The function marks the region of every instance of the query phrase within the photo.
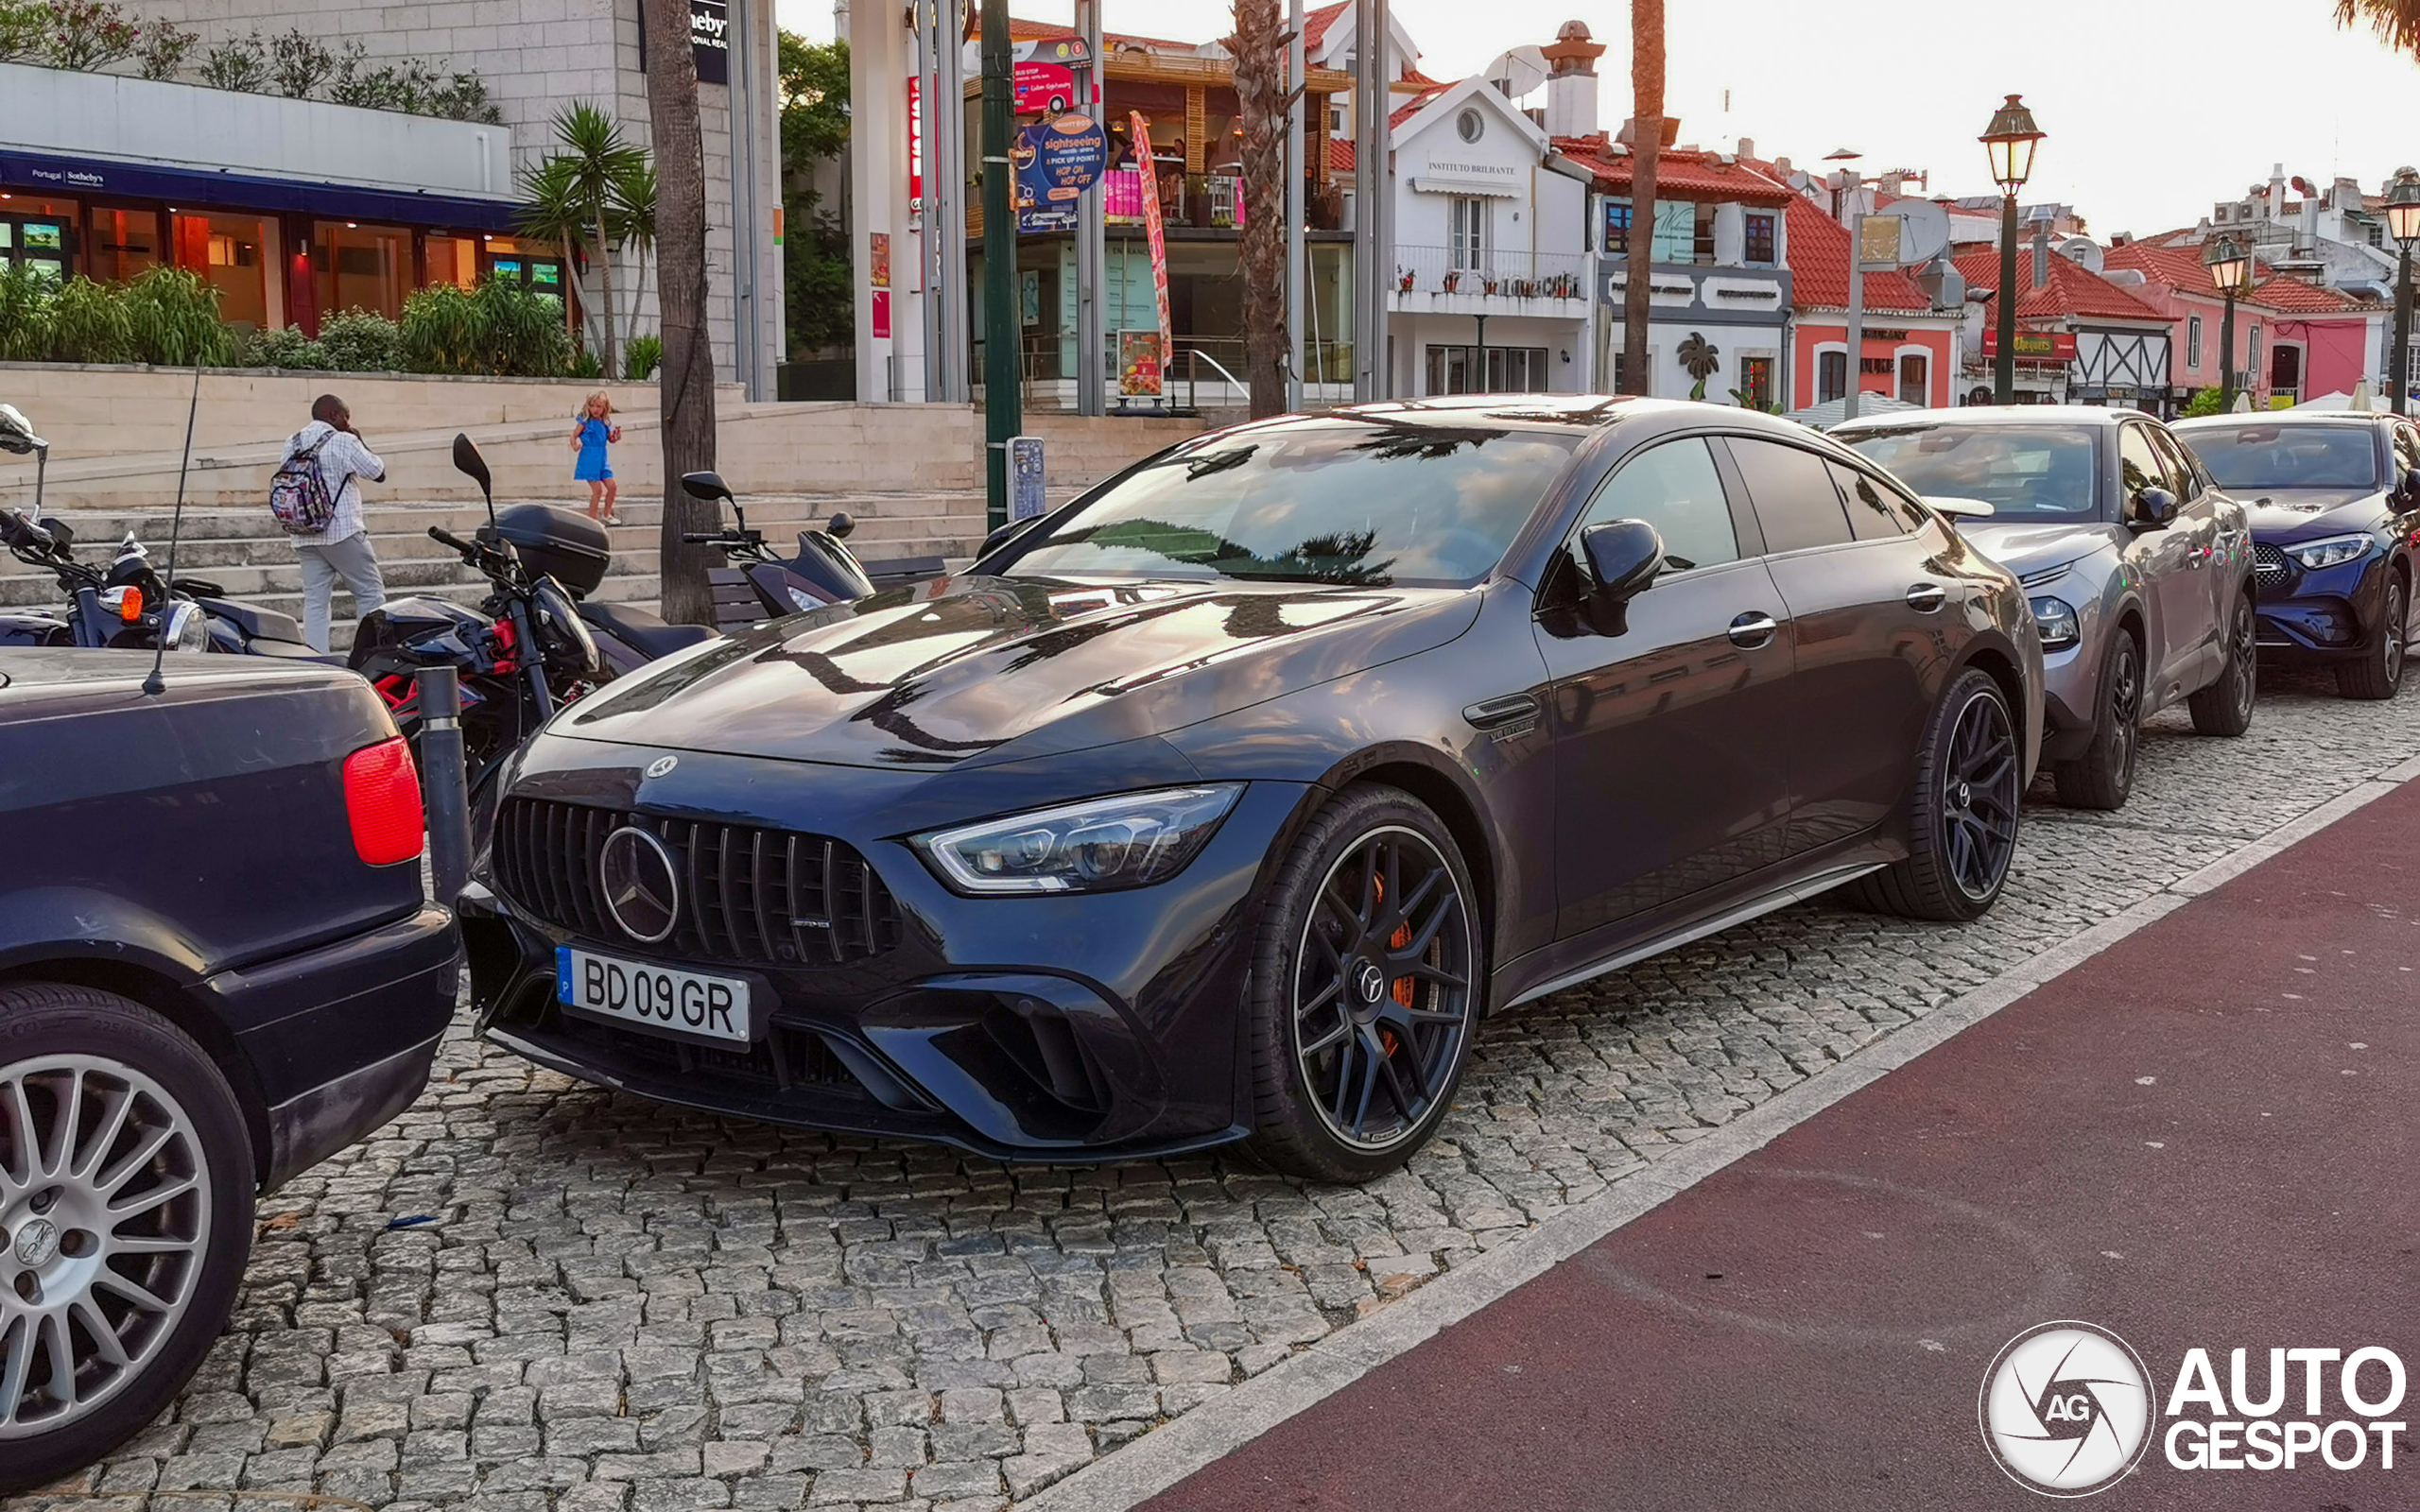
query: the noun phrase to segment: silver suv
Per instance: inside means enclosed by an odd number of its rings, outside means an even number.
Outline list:
[[[2136,411],[2080,406],[2019,406],[1899,412],[1838,427],[1831,435],[1891,471],[1959,524],[1967,541],[2017,574],[2031,602],[2045,655],[2047,721],[2043,751],[2064,805],[2100,809],[2122,807],[2133,783],[2141,719],[2183,699],[2199,732],[2233,736],[2249,729],[2256,689],[2252,542],[2246,508],[2220,490],[2189,451],[2160,422]]]

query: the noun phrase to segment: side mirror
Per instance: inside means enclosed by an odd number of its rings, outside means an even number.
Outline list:
[[[457,471],[474,480],[481,488],[483,495],[492,499],[492,473],[478,449],[466,434],[458,433],[452,446],[452,461]]]
[[[2407,467],[2402,470],[2402,490],[2407,498],[2420,499],[2420,467]]]
[[[1643,520],[1624,519],[1590,526],[1582,533],[1581,543],[1593,582],[1586,607],[1591,622],[1601,634],[1619,635],[1626,631],[1626,605],[1650,586],[1660,572],[1667,553],[1659,533]]]
[[[827,523],[826,533],[836,540],[843,540],[854,531],[856,523],[853,516],[846,511],[836,511]]]
[[[1042,516],[1033,516],[1026,519],[1011,521],[987,535],[978,550],[977,558],[986,558],[1013,541],[1037,524]]]
[[[2131,524],[2140,529],[2156,529],[2168,527],[2177,518],[2179,504],[2175,494],[2164,487],[2151,486],[2141,490],[2134,496]]]
[[[37,451],[46,451],[46,443],[37,435],[23,413],[10,404],[0,404],[0,450],[22,455]]]
[[[1996,514],[1996,506],[1987,501],[1955,496],[1925,495],[1924,502],[1937,512],[1954,519],[1990,519]]]
[[[713,502],[733,502],[735,495],[716,472],[700,471],[683,474],[680,480],[683,492],[692,499]]]

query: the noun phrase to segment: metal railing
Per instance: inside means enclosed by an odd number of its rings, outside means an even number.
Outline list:
[[[1399,245],[1394,249],[1396,295],[1426,293],[1495,299],[1585,301],[1589,294],[1589,258],[1584,254],[1487,249],[1473,256],[1468,249]]]

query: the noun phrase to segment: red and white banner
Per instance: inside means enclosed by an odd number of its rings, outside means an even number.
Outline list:
[[[1139,112],[1131,112],[1131,129],[1137,167],[1141,178],[1141,207],[1151,262],[1163,370],[1172,345],[1164,224],[1147,118]]]

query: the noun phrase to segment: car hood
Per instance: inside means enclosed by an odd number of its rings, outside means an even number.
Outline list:
[[[1060,753],[1156,734],[1443,644],[1470,627],[1479,607],[1477,591],[1300,584],[1076,581],[964,576],[933,580],[749,630],[616,680],[549,725],[551,735],[778,759],[923,770]]]
[[[2355,489],[2298,489],[2248,491],[2235,495],[2245,504],[2256,538],[2285,541],[2370,529],[2382,512],[2377,490]]]
[[[1958,522],[1959,533],[1972,545],[2020,577],[2033,572],[2075,560],[2114,543],[2116,527],[2097,523],[2055,522],[2033,524],[2001,524],[1987,520],[1966,520]]]

